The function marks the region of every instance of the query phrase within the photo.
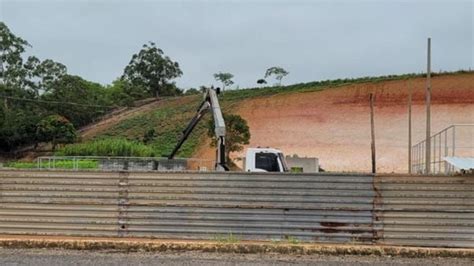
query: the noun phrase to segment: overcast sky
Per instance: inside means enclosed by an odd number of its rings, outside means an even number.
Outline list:
[[[242,87],[255,86],[257,79],[262,78],[266,69],[271,66],[282,66],[291,73],[282,82],[286,84],[327,79],[404,73],[426,71],[426,38],[432,37],[432,62],[434,70],[456,70],[473,68],[474,54],[473,27],[474,1],[296,1],[122,1],[58,1],[46,0],[42,1],[0,0],[0,20],[5,22],[15,34],[29,41],[33,47],[29,52],[43,59],[50,58],[65,64],[71,74],[76,74],[93,81],[108,84],[121,75],[133,53],[137,52],[146,41],[154,41],[169,56],[179,63],[184,73],[177,81],[178,86],[186,88],[215,83],[211,74],[221,71],[230,72],[235,75],[235,83]]]

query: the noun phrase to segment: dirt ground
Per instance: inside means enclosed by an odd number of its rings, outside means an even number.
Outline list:
[[[375,265],[472,265],[473,260],[468,258],[406,258],[386,256],[362,256],[348,255],[344,256],[324,255],[293,255],[271,254],[226,254],[199,252],[194,251],[180,252],[134,252],[134,253],[110,251],[81,251],[65,250],[43,249],[4,249],[0,248],[0,265],[33,265],[37,266],[64,265]]]
[[[401,80],[376,83],[358,84],[314,92],[298,93],[246,100],[239,104],[237,112],[248,121],[252,136],[249,147],[266,146],[279,148],[286,154],[319,158],[322,168],[332,171],[358,171],[362,172],[370,170],[370,130],[369,93],[374,92],[376,97],[375,112],[375,123],[377,166],[378,172],[407,172],[408,144],[408,111],[407,107],[409,82]],[[474,123],[474,74],[440,76],[432,78],[432,134],[454,124]],[[413,92],[413,145],[425,137],[425,108],[424,103],[426,79],[418,78],[411,81]],[[196,153],[194,157],[212,159],[216,154],[205,143]],[[460,145],[471,146],[474,141],[474,129],[462,138]],[[245,156],[242,152],[233,154],[234,158]]]

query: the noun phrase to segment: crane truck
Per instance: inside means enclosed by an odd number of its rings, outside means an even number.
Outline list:
[[[223,117],[218,99],[218,95],[220,92],[220,88],[212,88],[206,88],[202,102],[198,108],[196,113],[182,132],[182,135],[176,146],[168,157],[168,159],[173,159],[183,144],[187,139],[193,130],[205,114],[209,111],[212,113],[215,127],[214,131],[217,141],[215,171],[229,171],[229,167],[227,166],[225,152],[225,139],[226,133],[225,122]],[[259,148],[250,148],[246,150],[245,164],[244,169],[248,172],[289,172],[285,158],[280,150],[272,148]]]

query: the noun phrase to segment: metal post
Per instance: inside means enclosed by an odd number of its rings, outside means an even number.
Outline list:
[[[455,137],[456,133],[455,135],[456,131],[455,128],[457,127],[453,126],[453,133],[452,142],[453,148],[452,155],[454,158],[455,154]]]
[[[431,119],[430,109],[431,101],[431,38],[428,38],[427,61],[427,75],[426,98],[426,141],[425,168],[426,174],[430,174],[431,156],[431,143],[430,139]]]
[[[433,158],[432,169],[433,167],[432,172],[435,173],[436,171],[436,139],[437,135],[434,135],[432,139],[433,142],[431,147],[433,151],[432,158]]]
[[[421,164],[424,164],[425,162],[425,155],[426,155],[425,151],[426,141],[424,141],[421,146],[421,151],[420,156],[421,154]],[[420,171],[423,172],[424,172],[423,169],[425,166],[426,165],[421,165],[420,167]]]
[[[448,152],[447,137],[448,130],[445,130],[444,133],[445,137],[444,142],[445,149],[444,156],[446,157],[448,156]],[[446,161],[444,162],[445,174],[448,174],[449,170],[448,168],[448,164]]]
[[[441,155],[442,151],[441,144],[441,134],[440,132],[438,137],[439,139],[439,144],[438,142],[439,147],[438,158],[438,164],[439,164],[438,168],[438,172],[441,173],[441,166],[442,162]]]
[[[412,90],[411,81],[409,81],[408,84],[409,93],[408,98],[408,173],[412,175]]]
[[[413,169],[416,174],[417,170],[416,172],[419,162],[419,145],[417,145],[419,144],[415,145],[414,150],[415,163]]]
[[[374,94],[372,93],[370,93],[370,108],[371,128],[371,141],[372,169],[372,173],[376,174],[376,161],[375,144],[375,140],[374,121]]]

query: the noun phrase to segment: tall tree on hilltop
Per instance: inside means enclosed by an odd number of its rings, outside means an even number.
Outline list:
[[[278,85],[281,86],[281,80],[290,73],[283,68],[281,67],[271,67],[267,69],[265,74],[265,78],[267,78],[271,76],[275,76],[275,79],[278,80]]]
[[[126,80],[135,86],[140,86],[145,88],[149,93],[155,97],[159,97],[161,95],[174,95],[178,94],[178,91],[174,84],[171,80],[176,78],[182,75],[182,72],[177,62],[172,61],[169,57],[164,55],[163,51],[159,48],[153,42],[149,42],[149,44],[144,44],[142,48],[138,53],[133,55],[131,60],[124,70],[124,74],[122,75],[122,79]]]
[[[216,80],[222,83],[222,89],[224,92],[225,87],[234,84],[234,83],[232,80],[232,79],[234,76],[233,74],[224,72],[218,72],[220,73],[216,73],[213,75]]]

